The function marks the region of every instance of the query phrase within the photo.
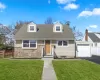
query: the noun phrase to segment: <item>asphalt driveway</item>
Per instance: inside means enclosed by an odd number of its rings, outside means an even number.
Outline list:
[[[93,56],[89,58],[81,58],[87,60],[94,62],[98,64],[100,64],[100,56]]]

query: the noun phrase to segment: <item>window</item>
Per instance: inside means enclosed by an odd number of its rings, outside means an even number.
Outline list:
[[[36,41],[34,40],[30,40],[30,47],[36,47]]]
[[[34,31],[34,26],[30,26],[30,31]]]
[[[94,47],[97,47],[97,43],[93,44],[96,46]]]
[[[68,42],[66,41],[58,41],[58,46],[67,46],[68,44]]]
[[[35,40],[23,40],[23,48],[36,48],[37,46],[37,41]]]
[[[67,41],[63,41],[63,46],[67,46]]]
[[[93,47],[93,44],[90,45]]]
[[[56,26],[56,31],[60,31],[60,26]]]
[[[62,46],[62,41],[58,41],[58,46]]]
[[[23,47],[29,47],[29,40],[24,40],[23,43]]]

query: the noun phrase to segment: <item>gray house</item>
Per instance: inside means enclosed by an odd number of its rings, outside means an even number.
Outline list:
[[[35,58],[50,57],[61,58],[59,57],[74,58],[75,56],[75,43],[74,36],[71,29],[70,29],[68,25],[64,25],[58,22],[54,24],[36,24],[32,22],[28,24],[25,24],[16,32],[15,37],[16,42],[14,46],[15,46],[15,50],[14,55],[15,58]]]

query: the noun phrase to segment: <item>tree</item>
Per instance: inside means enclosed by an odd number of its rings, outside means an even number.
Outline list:
[[[76,40],[82,40],[83,36],[83,33],[76,29],[76,26],[74,26],[70,29],[72,29],[74,36]],[[70,26],[70,21],[66,21],[65,24],[69,26]]]
[[[15,30],[14,25],[6,26],[2,24],[1,26],[0,24],[0,44],[9,45],[12,41],[14,44],[14,32]]]
[[[17,21],[15,27],[16,30],[19,30],[23,24],[28,24],[33,21]]]
[[[70,21],[66,21],[65,25],[66,23],[69,27],[70,24]]]
[[[53,24],[53,19],[50,17],[49,17],[45,20],[45,24]]]
[[[1,34],[0,35],[0,44],[3,44],[5,41],[5,35]]]
[[[76,26],[74,26],[70,29],[72,29],[74,36],[76,40],[82,40],[83,36],[83,33],[76,29]]]

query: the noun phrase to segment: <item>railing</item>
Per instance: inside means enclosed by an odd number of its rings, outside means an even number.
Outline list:
[[[42,57],[44,57],[46,55],[44,46],[42,49]]]
[[[52,54],[54,57],[54,48],[52,46]]]
[[[52,47],[52,52],[53,58],[57,58],[56,51],[55,53],[55,49],[56,48]]]

